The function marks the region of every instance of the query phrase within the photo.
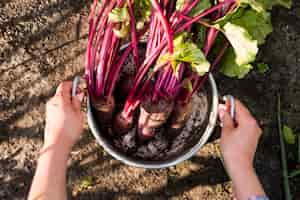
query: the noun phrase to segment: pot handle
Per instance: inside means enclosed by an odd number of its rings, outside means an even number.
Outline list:
[[[226,106],[226,110],[229,112],[230,116],[234,122],[235,124],[236,122],[236,111],[235,100],[233,96],[231,95],[226,95],[222,97],[221,100],[222,101],[224,102]],[[220,121],[220,126],[222,127],[223,125]]]
[[[71,92],[72,97],[76,96],[76,93],[78,85],[80,80],[80,76],[75,76],[74,80],[73,78],[72,87],[72,94]]]
[[[227,95],[223,97],[223,99],[226,103],[226,105],[228,101],[228,110],[230,115],[233,120],[237,119],[236,118],[236,111],[235,100],[233,96],[231,95]]]

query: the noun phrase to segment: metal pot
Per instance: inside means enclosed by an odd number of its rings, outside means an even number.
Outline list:
[[[89,97],[87,103],[87,112],[88,124],[90,128],[92,133],[96,139],[99,144],[112,156],[116,159],[121,161],[126,164],[131,166],[144,168],[149,169],[159,169],[173,166],[190,158],[198,152],[204,145],[212,134],[217,122],[218,112],[219,97],[217,87],[214,79],[212,74],[209,74],[209,78],[207,83],[209,84],[209,88],[211,98],[210,107],[210,112],[207,125],[205,130],[203,134],[197,143],[189,149],[174,157],[168,160],[160,161],[146,161],[137,159],[124,154],[118,151],[105,136],[101,132],[99,128],[93,112],[92,106]],[[76,90],[79,79],[76,77],[73,82],[72,95],[76,95]],[[233,109],[230,111],[234,113]],[[234,108],[233,106],[230,107]]]

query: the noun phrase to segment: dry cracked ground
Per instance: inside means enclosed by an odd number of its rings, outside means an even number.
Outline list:
[[[87,18],[90,5],[90,1],[80,0],[1,0],[0,5],[0,186],[0,199],[24,199],[28,192],[36,165],[36,161],[43,137],[45,102],[52,96],[57,85],[63,80],[70,79],[83,72],[85,50],[87,35]],[[232,199],[232,185],[223,168],[220,159],[218,129],[210,142],[190,160],[169,169],[157,170],[146,170],[126,166],[110,157],[95,141],[87,128],[86,134],[72,152],[69,164],[68,181],[68,190],[71,198],[78,199],[226,199]],[[216,75],[219,88],[222,94],[230,93],[243,100],[250,108],[262,126],[264,131],[255,161],[255,165],[260,178],[271,199],[282,199],[282,189],[278,133],[276,127],[276,94],[280,93],[283,99],[283,121],[296,130],[300,131],[300,83],[299,79],[300,71],[300,3],[295,1],[291,10],[276,8],[273,12],[274,32],[262,48],[258,60],[269,64],[270,70],[264,74],[253,71],[245,80],[232,80]],[[295,180],[292,184],[292,189],[296,197],[300,197],[300,180]]]

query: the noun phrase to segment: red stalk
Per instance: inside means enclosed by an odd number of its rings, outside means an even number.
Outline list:
[[[128,46],[119,60],[116,65],[115,65],[111,74],[112,74],[112,77],[108,81],[109,83],[108,94],[109,98],[111,96],[115,86],[115,84],[118,78],[121,68],[129,55],[132,49],[132,45]]]
[[[104,83],[106,68],[106,63],[108,55],[107,56],[110,43],[110,40],[113,33],[112,28],[112,24],[109,24],[104,36],[103,42],[100,53],[100,61],[97,67],[97,73],[96,78],[97,76],[96,85],[96,89],[95,93],[97,97],[104,96],[105,81]]]
[[[136,22],[133,10],[132,5],[130,0],[127,0],[128,7],[130,18],[131,36],[131,38],[132,42],[131,42],[133,49],[133,55],[136,67],[138,68],[140,65],[139,55],[138,50],[138,41],[137,37]]]
[[[174,50],[173,39],[173,34],[169,24],[168,21],[163,13],[163,12],[160,6],[157,2],[156,0],[151,0],[152,5],[154,9],[158,12],[158,18],[159,18],[161,22],[163,27],[167,34],[167,38],[169,47],[169,50],[170,54],[173,54]]]
[[[194,23],[198,21],[202,18],[218,10],[224,6],[225,5],[235,2],[237,0],[227,0],[229,1],[225,1],[221,3],[220,3],[217,5],[206,10],[200,14],[194,17],[190,20],[189,20],[180,27],[175,31],[175,35],[177,33],[179,33],[189,27]]]
[[[104,92],[105,96],[108,94],[110,86],[111,87],[115,88],[109,84],[112,83],[108,80],[111,80],[110,77],[113,76],[116,70],[116,66],[114,66],[115,62],[114,58],[115,59],[117,58],[117,54],[119,54],[120,44],[120,42],[118,38],[114,35],[112,37],[111,47],[112,46],[116,48],[113,48],[109,55],[109,57],[106,66],[107,66],[107,70],[106,70],[104,82],[105,84],[105,88]],[[108,96],[110,96],[109,94]]]
[[[187,15],[190,11],[191,13],[191,10],[202,0],[196,0],[191,3],[187,2],[189,3],[186,3],[186,4],[183,10],[182,9],[182,14]]]
[[[229,45],[227,41],[224,45],[215,59],[210,69],[211,72],[215,67],[217,65],[218,65],[225,53]],[[203,78],[202,80],[198,79],[196,84],[194,85],[196,85],[193,90],[193,92],[189,94],[189,98],[200,88],[201,88],[203,84],[207,81],[208,77],[208,72]]]

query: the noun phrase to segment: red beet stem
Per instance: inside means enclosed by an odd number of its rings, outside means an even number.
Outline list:
[[[184,7],[182,11],[182,14],[187,15],[198,3],[202,0],[196,0],[192,2],[193,3],[186,2]]]
[[[217,36],[219,31],[218,30],[214,28],[210,28],[208,31],[207,36],[206,43],[203,50],[204,50],[204,53],[207,57],[208,53],[213,45]]]
[[[230,4],[236,1],[237,0],[228,0],[226,1],[225,1],[221,3],[206,10],[200,14],[194,17],[190,20],[189,20],[181,26],[175,31],[175,35],[177,33],[179,33],[189,27],[194,23],[201,19],[202,18],[218,10],[224,6],[225,5]]]
[[[173,54],[174,50],[173,39],[173,33],[167,20],[165,15],[164,15],[162,10],[160,6],[156,0],[151,0],[152,5],[154,9],[158,12],[158,18],[159,18],[164,29],[166,31],[170,54]]]
[[[132,49],[132,46],[128,46],[126,50],[125,50],[123,54],[113,69],[112,74],[111,72],[112,76],[108,82],[109,82],[108,95],[108,96],[112,96],[113,91],[115,87],[116,82],[119,76],[121,69],[121,68],[129,55]]]
[[[131,44],[133,48],[133,55],[136,67],[138,68],[140,65],[139,55],[138,50],[138,42],[136,26],[136,22],[133,10],[132,5],[130,0],[127,0],[128,7],[130,18],[131,36]]]
[[[217,65],[218,65],[225,53],[229,45],[227,41],[224,45],[215,59],[210,69],[211,72]],[[192,98],[191,97],[195,92],[201,88],[208,79],[208,72],[201,80],[200,77],[197,77],[196,83],[194,89],[193,87],[193,92],[190,93],[188,97],[188,98]]]
[[[104,92],[105,84],[104,79],[105,81],[105,74],[107,66],[106,63],[108,56],[108,50],[111,43],[111,37],[113,33],[113,29],[112,31],[113,25],[111,24],[109,24],[105,33],[101,49],[100,54],[100,61],[97,67],[96,91],[95,92],[96,96],[101,97],[99,96],[104,96]]]

